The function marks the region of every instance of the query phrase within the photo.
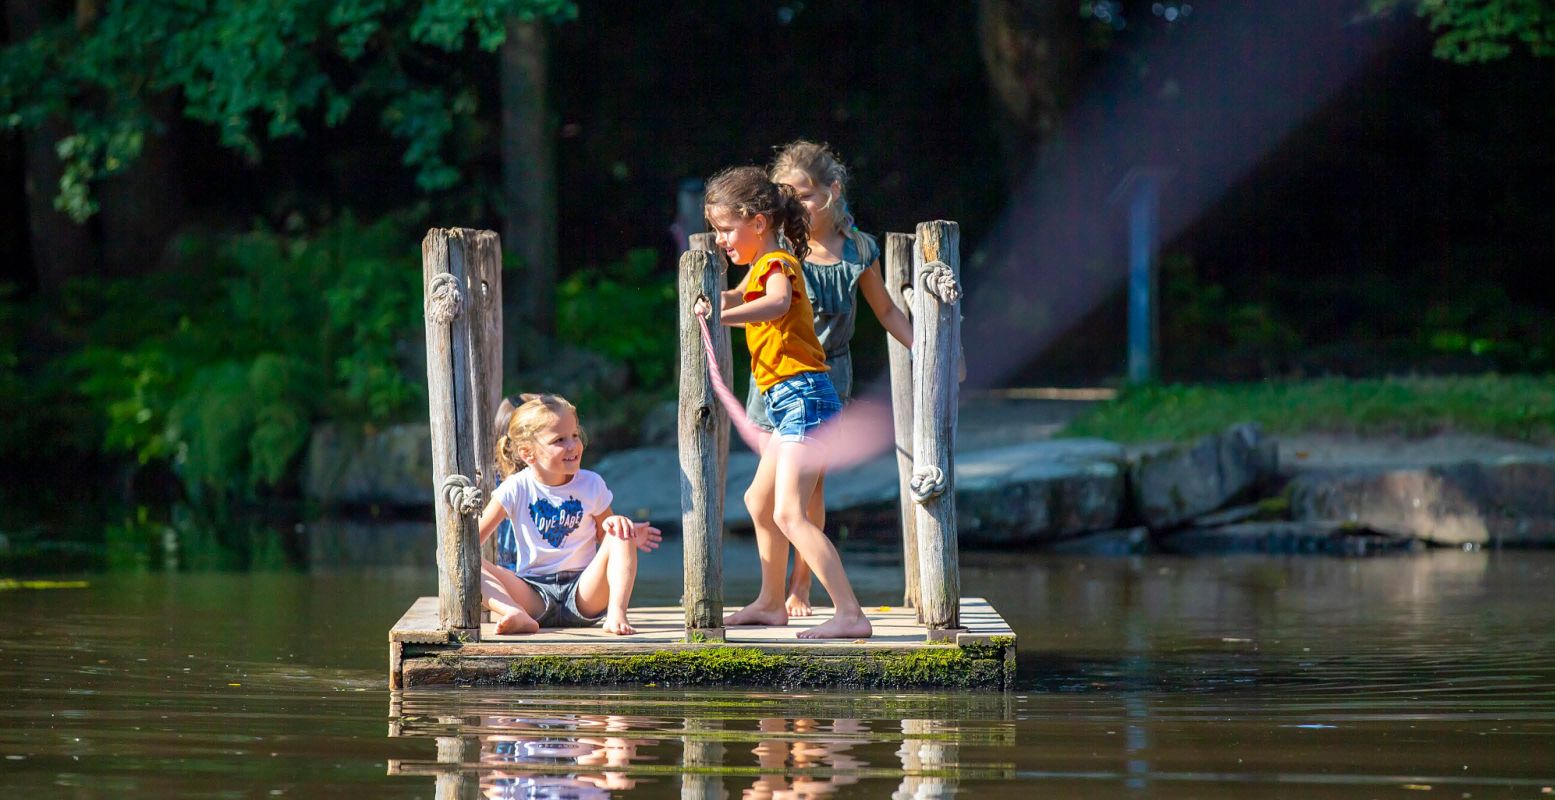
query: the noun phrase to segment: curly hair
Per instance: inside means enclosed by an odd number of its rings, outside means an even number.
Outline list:
[[[725,207],[747,220],[761,214],[766,217],[774,229],[780,231],[796,257],[802,260],[808,255],[809,230],[807,216],[792,187],[775,183],[757,166],[726,168],[707,181],[705,192],[705,208]]]
[[[851,178],[850,172],[828,145],[800,139],[780,147],[769,169],[770,180],[777,181],[796,172],[805,176],[818,191],[826,193],[827,201],[821,208],[830,213],[832,223],[837,231],[853,240],[861,253],[866,251],[863,235],[856,228],[856,223],[846,197],[848,184]],[[833,193],[831,186],[836,183],[840,191]]]
[[[576,407],[560,395],[545,393],[519,395],[517,404],[512,397],[505,398],[497,413],[498,430],[502,432],[497,440],[495,456],[500,474],[505,478],[527,466],[521,455],[521,448],[537,444],[540,431],[568,414],[578,418]],[[588,436],[579,422],[579,435],[586,446]]]

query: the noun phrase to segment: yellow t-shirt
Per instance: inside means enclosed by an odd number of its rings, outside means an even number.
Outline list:
[[[747,344],[752,360],[751,372],[759,390],[764,392],[773,385],[793,376],[807,372],[824,372],[828,370],[822,347],[815,332],[812,307],[806,292],[799,261],[788,252],[773,251],[756,258],[743,290],[743,299],[747,302],[765,296],[767,279],[780,270],[790,281],[791,301],[785,315],[769,322],[747,323],[745,327]]]

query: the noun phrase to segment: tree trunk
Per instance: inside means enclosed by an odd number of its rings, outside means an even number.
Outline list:
[[[537,336],[549,336],[554,330],[553,306],[557,267],[557,216],[555,182],[554,130],[547,101],[548,43],[544,21],[521,22],[516,19],[509,21],[507,39],[501,54],[501,142],[503,195],[506,205],[502,234],[503,244],[522,258],[521,270],[513,290],[507,293],[509,305],[505,315],[510,358],[516,361],[507,367],[533,363]]]
[[[1056,129],[1073,96],[1082,65],[1084,38],[1083,24],[1077,5],[1046,0],[979,0],[978,29],[981,54],[992,91],[1002,112],[999,128],[1006,162],[1015,176],[1022,173],[1033,163],[1036,146]]]
[[[40,289],[46,292],[56,291],[70,278],[86,275],[95,271],[97,255],[90,228],[75,223],[65,214],[54,209],[53,201],[58,192],[61,164],[54,151],[55,144],[68,134],[69,129],[62,119],[50,118],[36,129],[22,131],[24,176],[32,267]],[[34,35],[49,21],[47,5],[34,0],[5,0],[4,6],[11,42],[20,42]]]
[[[135,277],[158,270],[168,243],[183,222],[186,210],[181,190],[179,147],[176,127],[180,112],[173,97],[147,97],[147,108],[161,124],[164,133],[150,132],[145,138],[141,154],[120,173],[102,181],[98,189],[100,203],[99,222],[103,244],[102,265],[104,274],[113,277]]]

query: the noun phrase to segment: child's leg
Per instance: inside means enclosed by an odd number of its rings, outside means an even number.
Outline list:
[[[575,601],[578,611],[586,617],[593,618],[603,610],[606,614],[603,626],[607,632],[620,635],[628,635],[636,632],[628,619],[628,609],[635,582],[638,552],[635,541],[606,535],[601,542],[594,558],[579,577],[575,593]]]
[[[802,466],[807,445],[796,442],[776,442],[777,461],[774,483],[775,519],[784,534],[810,566],[832,599],[835,612],[831,620],[799,634],[799,638],[862,638],[872,635],[872,627],[862,611],[844,571],[837,551],[821,530],[808,520],[806,509],[820,475],[819,471],[806,471]]]
[[[540,627],[534,618],[544,611],[544,602],[532,588],[507,568],[482,559],[482,599],[487,608],[497,615],[496,633],[503,635],[536,632]]]
[[[753,481],[745,494],[745,501],[754,525],[761,575],[761,586],[757,598],[740,610],[726,617],[723,623],[727,626],[758,625],[780,626],[787,624],[788,616],[784,606],[785,579],[787,570],[789,543],[775,521],[773,485],[777,462],[777,440],[771,438],[764,449]]]
[[[810,601],[812,571],[802,557],[796,551],[794,559],[794,568],[788,584],[788,594],[785,604],[789,617],[803,617],[812,615],[813,611]],[[825,476],[823,472],[817,480],[816,486],[807,505],[807,511],[810,521],[824,532],[825,524],[824,485]]]

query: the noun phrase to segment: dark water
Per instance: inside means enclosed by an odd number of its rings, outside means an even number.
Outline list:
[[[86,588],[0,589],[0,786],[24,796],[77,797],[787,797],[1092,796],[1215,797],[1545,797],[1555,793],[1555,552],[1441,552],[1384,558],[1271,557],[1090,559],[1018,554],[965,554],[963,588],[990,598],[1020,634],[1022,685],[1011,694],[729,692],[667,688],[388,692],[386,632],[415,596],[434,592],[433,574],[421,567],[317,566],[305,572],[82,575]],[[846,560],[867,603],[893,602],[901,583],[889,553],[849,552]],[[679,555],[672,545],[645,562],[642,603],[668,603],[678,594]],[[726,552],[732,602],[748,596],[754,559],[749,543],[734,540]],[[380,552],[395,551],[387,531]]]

